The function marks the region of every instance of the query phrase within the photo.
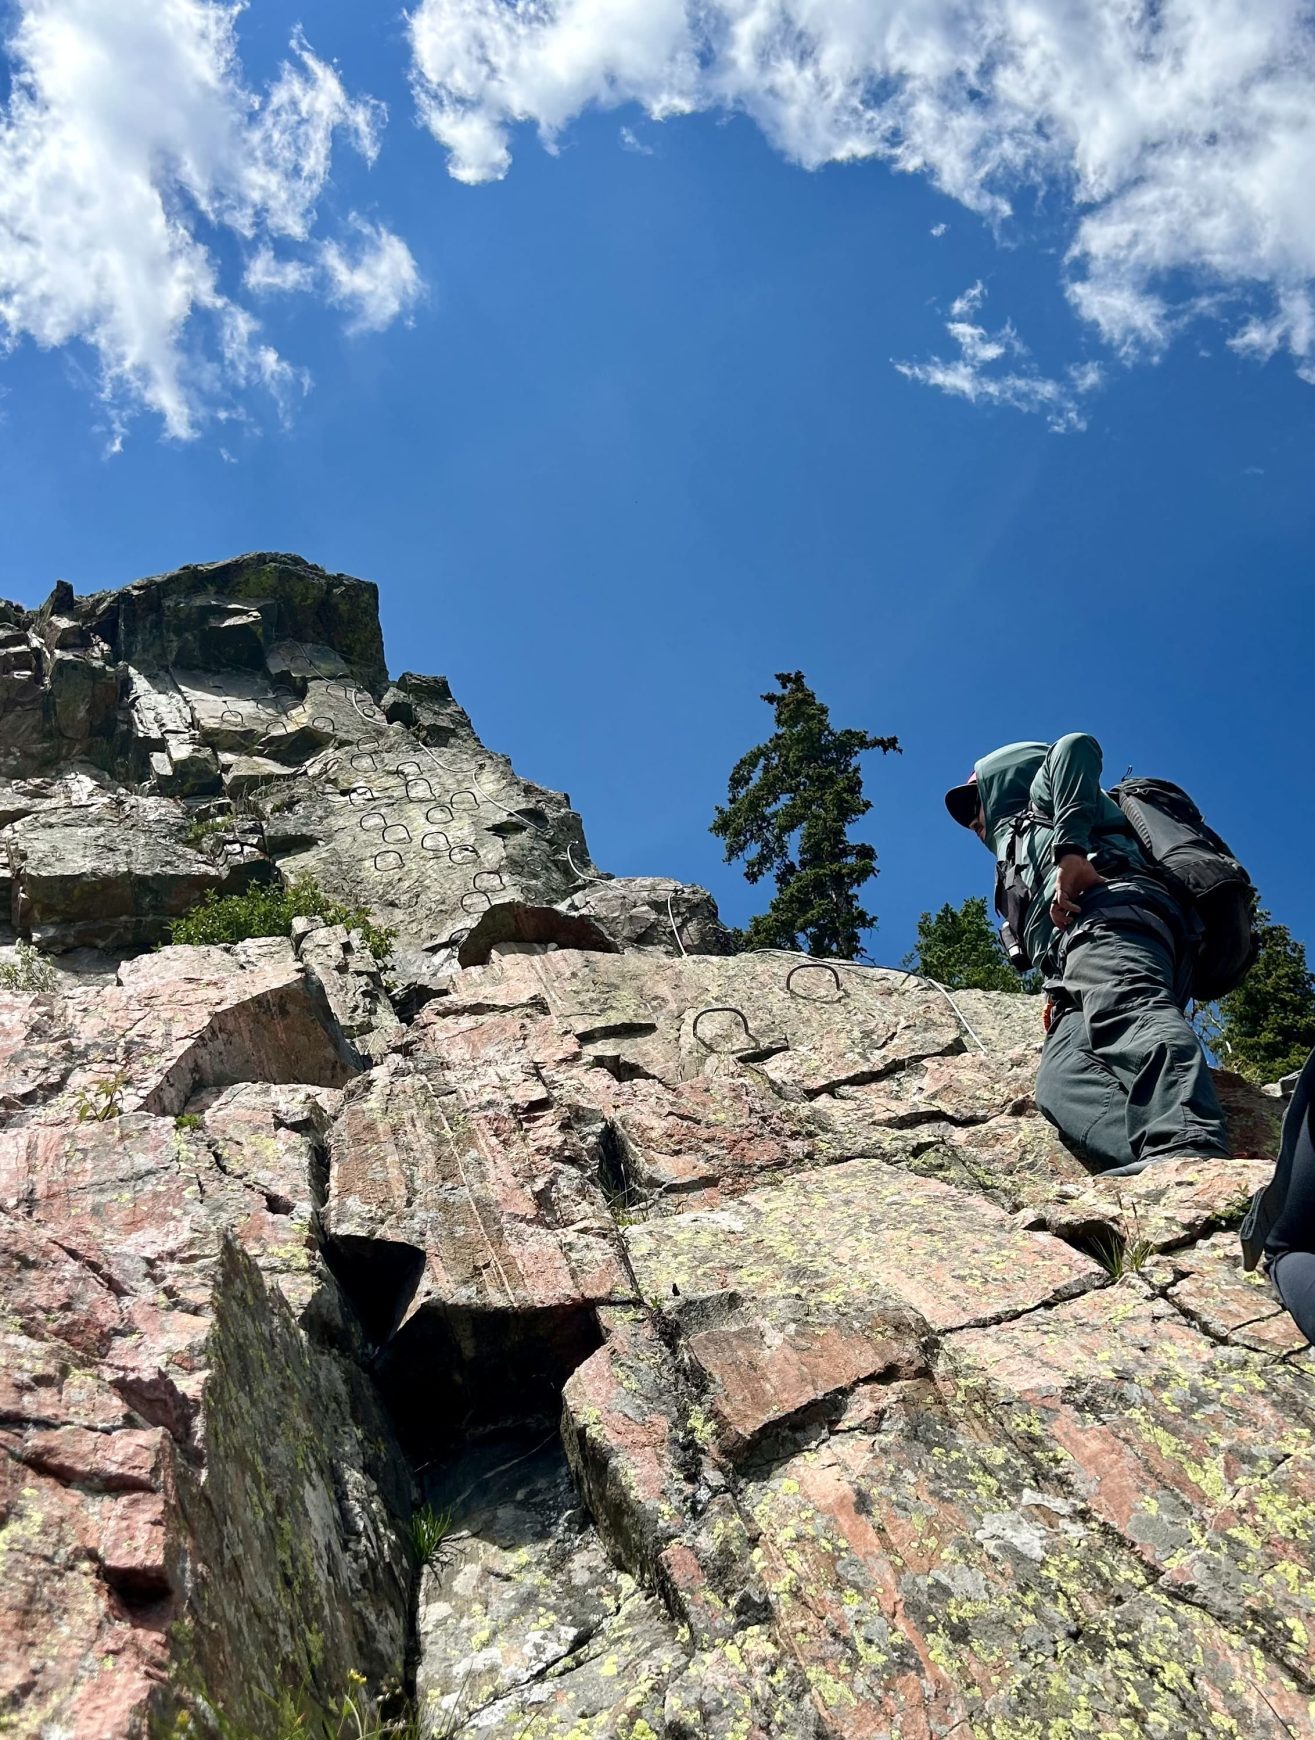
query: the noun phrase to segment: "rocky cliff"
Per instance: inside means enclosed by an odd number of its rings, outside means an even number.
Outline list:
[[[10,932],[0,988],[0,1437],[0,1730],[46,1740],[195,1732],[235,1740],[398,1733],[531,1740],[859,1737],[1285,1736],[1315,1734],[1315,1397],[1310,1356],[1265,1291],[1238,1270],[1233,1226],[1265,1163],[1167,1164],[1116,1189],[1091,1182],[1035,1114],[1036,1005],[770,953],[734,956],[702,890],[599,875],[567,798],[529,784],[481,743],[442,678],[386,676],[373,587],[286,556],[253,556],[78,600],[62,585],[39,612],[0,606],[0,805]],[[398,933],[383,973],[356,932],[302,918],[291,935],[213,946],[169,945],[169,923],[208,894],[305,876]],[[1224,1079],[1238,1150],[1272,1152],[1275,1102]]]

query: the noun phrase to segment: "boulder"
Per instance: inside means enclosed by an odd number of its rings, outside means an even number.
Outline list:
[[[592,880],[561,902],[561,911],[591,919],[620,950],[652,950],[666,954],[730,954],[735,950],[732,935],[721,922],[711,894],[701,888],[657,877],[622,877]]]
[[[148,947],[166,938],[170,921],[189,911],[210,891],[235,891],[247,885],[259,865],[238,856],[220,864],[206,859],[186,843],[187,817],[181,806],[163,798],[125,797],[43,810],[13,823],[7,831],[14,925],[44,950]]]

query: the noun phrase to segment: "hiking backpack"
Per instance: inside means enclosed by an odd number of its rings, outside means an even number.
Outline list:
[[[1190,993],[1196,1002],[1209,1002],[1237,987],[1253,963],[1260,947],[1255,927],[1256,892],[1249,875],[1220,836],[1211,829],[1188,794],[1172,782],[1151,778],[1127,778],[1109,792],[1147,857],[1150,871],[1197,920],[1198,938]],[[996,909],[1002,919],[1001,938],[1011,963],[1021,972],[1032,964],[1021,941],[1027,910],[1034,893],[1021,857],[1022,834],[1031,821],[1050,825],[1050,818],[1030,808],[1016,817],[1002,862],[997,866]]]
[[[1255,927],[1256,891],[1249,875],[1219,835],[1211,829],[1189,795],[1173,782],[1152,778],[1127,778],[1110,791],[1158,875],[1199,922],[1200,933],[1191,986],[1193,999],[1202,1003],[1221,997],[1238,986],[1256,959],[1260,942]]]

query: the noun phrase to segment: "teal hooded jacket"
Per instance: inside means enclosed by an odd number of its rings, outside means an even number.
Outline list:
[[[1100,785],[1103,757],[1099,743],[1089,734],[1072,733],[1052,744],[1019,742],[999,749],[974,764],[986,823],[986,840],[1000,868],[1004,864],[1015,819],[1025,810],[1037,813],[1021,826],[1017,856],[1035,893],[1029,903],[1021,939],[1033,964],[1047,968],[1058,935],[1049,915],[1057,880],[1057,848],[1075,849],[1090,856],[1097,870],[1108,878],[1147,872],[1147,860],[1123,813]]]

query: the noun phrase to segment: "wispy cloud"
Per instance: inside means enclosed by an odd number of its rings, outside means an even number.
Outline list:
[[[905,377],[974,403],[1001,406],[1041,415],[1055,433],[1072,433],[1087,427],[1082,400],[1102,384],[1102,370],[1093,362],[1070,368],[1059,378],[1044,376],[1031,361],[1026,347],[1009,321],[992,333],[975,319],[987,294],[980,280],[953,301],[945,330],[958,348],[958,355],[949,359],[936,356],[921,362],[897,361],[893,365]]]
[[[381,103],[349,95],[336,68],[317,57],[298,31],[274,80],[260,93],[247,87],[238,59],[235,23],[241,7],[209,0],[19,0],[8,48],[12,93],[0,113],[0,342],[89,346],[116,442],[134,411],[154,411],[174,438],[190,438],[212,416],[233,414],[235,398],[258,388],[287,409],[304,389],[305,377],[269,343],[256,316],[226,283],[209,232],[225,232],[247,256],[246,288],[303,292],[334,281],[275,246],[316,247],[317,208],[339,142],[373,162],[386,115]]]
[[[549,147],[585,108],[637,104],[654,120],[697,110],[746,113],[784,154],[807,167],[869,158],[928,177],[942,191],[995,225],[1008,224],[1021,191],[1044,187],[1049,209],[1068,213],[1065,283],[1074,308],[1116,352],[1129,358],[1160,353],[1189,318],[1223,320],[1238,349],[1257,357],[1287,351],[1305,376],[1315,371],[1315,37],[1307,0],[1128,0],[1074,6],[1063,0],[909,0],[881,6],[834,0],[420,0],[408,19],[419,110],[460,181],[483,182],[508,173],[515,128],[531,123]]]
[[[358,218],[355,223],[357,242],[353,252],[330,240],[321,250],[321,262],[327,278],[329,301],[348,312],[352,332],[379,332],[400,318],[409,319],[425,288],[418,267],[407,245],[397,235]]]

